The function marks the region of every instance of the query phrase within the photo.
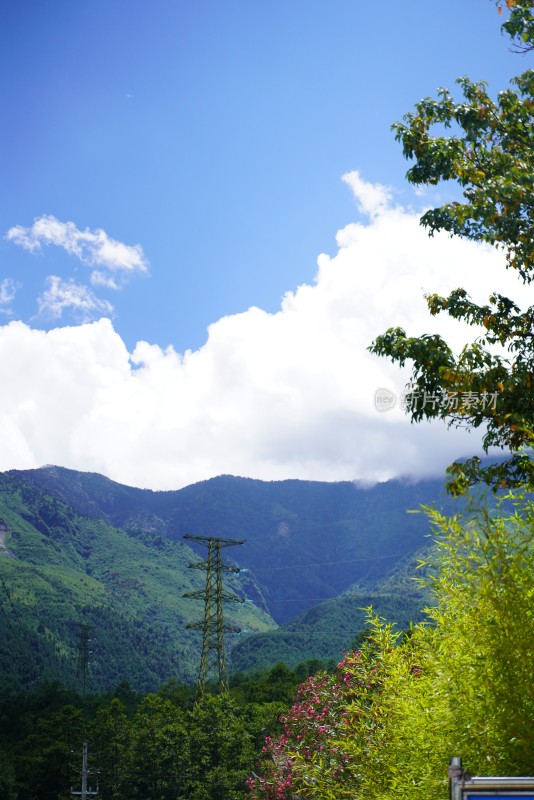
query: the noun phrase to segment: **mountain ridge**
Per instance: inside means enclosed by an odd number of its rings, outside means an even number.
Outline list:
[[[433,479],[418,483],[395,481],[366,488],[350,482],[325,483],[296,480],[266,482],[225,475],[173,491],[160,492],[124,486],[100,475],[51,466],[42,469],[0,473],[0,521],[4,534],[0,548],[1,614],[12,623],[6,627],[8,641],[0,652],[5,681],[29,682],[31,669],[73,683],[77,643],[75,626],[82,622],[92,625],[98,640],[93,679],[100,690],[123,678],[139,688],[148,689],[171,676],[186,683],[194,680],[200,652],[201,632],[186,630],[186,624],[203,618],[203,602],[181,599],[193,590],[201,598],[206,574],[188,565],[206,557],[206,549],[182,537],[187,534],[245,539],[245,545],[224,550],[225,561],[240,567],[228,580],[228,588],[250,602],[225,608],[225,616],[244,631],[228,643],[229,661],[237,669],[246,669],[284,660],[293,663],[315,657],[335,658],[365,623],[360,609],[371,602],[402,627],[421,610],[423,600],[395,578],[404,563],[428,545],[429,526],[424,514],[407,514],[405,510],[437,500],[448,514],[456,504],[444,494],[442,482]],[[18,648],[26,666],[19,675],[10,653],[16,645],[20,626],[27,644]]]
[[[394,569],[399,560],[425,544],[429,524],[422,514],[406,514],[407,509],[437,501],[447,513],[459,505],[444,493],[443,482],[435,479],[418,482],[392,481],[364,488],[348,481],[331,483],[291,480],[267,482],[227,475],[209,479],[178,490],[160,492],[123,486],[95,473],[82,473],[54,466],[37,470],[9,472],[18,480],[36,487],[66,502],[79,512],[91,514],[136,536],[160,536],[178,541],[186,534],[246,539],[246,545],[228,552],[228,559],[240,566],[248,577],[251,596],[264,606],[280,625],[295,617],[294,603],[308,597],[312,600],[299,606],[300,610],[336,596],[356,582],[370,589]],[[199,554],[203,550],[190,543]]]

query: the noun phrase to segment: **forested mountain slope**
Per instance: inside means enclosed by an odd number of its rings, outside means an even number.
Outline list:
[[[369,614],[376,615],[395,625],[398,630],[408,630],[411,625],[425,618],[424,608],[434,602],[430,592],[421,580],[427,571],[421,568],[420,560],[425,560],[430,548],[426,546],[400,562],[389,576],[378,583],[372,591],[355,584],[338,597],[324,601],[298,615],[295,619],[274,630],[255,633],[245,637],[238,637],[231,653],[231,666],[234,671],[258,670],[283,662],[289,667],[294,668],[304,660],[319,659],[326,663],[337,663],[342,653],[347,652],[357,646],[362,633],[368,626]]]
[[[184,533],[245,539],[244,545],[224,549],[225,560],[239,565],[241,572],[227,576],[226,586],[249,602],[225,605],[225,617],[243,630],[228,641],[230,667],[239,670],[269,666],[283,659],[292,666],[310,658],[336,659],[366,624],[362,608],[372,604],[377,612],[404,627],[420,616],[423,600],[412,587],[410,559],[429,543],[427,517],[406,511],[434,501],[449,511],[454,507],[438,480],[409,484],[396,481],[367,488],[348,482],[334,484],[291,480],[272,483],[224,475],[174,492],[155,492],[123,486],[99,475],[50,467],[0,474],[0,610],[4,632],[0,648],[3,686],[29,685],[45,678],[57,678],[72,686],[75,682],[80,623],[91,626],[91,683],[93,690],[105,690],[126,679],[139,689],[151,689],[169,677],[186,683],[194,680],[200,656],[201,632],[186,629],[186,624],[203,618],[203,599],[184,599],[183,593],[204,590],[205,570],[188,568],[206,557],[206,549],[192,542],[195,553],[183,538]],[[404,583],[397,578],[403,570],[409,573]]]
[[[0,640],[0,689],[30,686],[45,679],[59,679],[72,686],[80,682],[76,675],[81,622],[90,626],[90,652],[89,685],[92,691],[108,690],[126,679],[139,689],[151,689],[171,677],[183,682],[193,682],[198,666],[201,634],[185,628],[187,623],[202,618],[202,602],[183,598],[183,593],[203,589],[205,576],[201,570],[187,568],[198,556],[184,543],[146,534],[134,536],[98,518],[83,516],[66,504],[8,474],[2,474],[0,478],[0,606],[2,633]],[[248,630],[265,630],[276,626],[269,614],[250,603],[233,603],[228,611],[229,620]],[[229,577],[227,586],[246,598],[239,575]]]
[[[449,512],[456,507],[444,491],[442,480],[435,479],[412,483],[396,481],[366,487],[350,482],[328,483],[294,480],[267,482],[230,476],[221,476],[176,491],[156,492],[123,486],[99,475],[51,467],[38,470],[11,472],[12,477],[23,484],[33,486],[67,503],[78,512],[122,528],[136,537],[149,535],[179,541],[185,533],[246,539],[245,545],[229,549],[224,555],[249,571],[242,573],[243,585],[252,599],[272,615],[277,622],[285,623],[322,600],[334,598],[355,584],[369,591],[395,570],[402,560],[427,543],[428,525],[425,515],[406,513],[422,504],[436,504]]]

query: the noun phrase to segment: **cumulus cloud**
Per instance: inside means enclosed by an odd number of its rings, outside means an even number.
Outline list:
[[[4,389],[0,396],[0,469],[55,463],[79,469],[99,471],[125,483],[161,489],[175,488],[225,472],[264,479],[383,480],[400,475],[417,477],[439,473],[456,457],[480,450],[479,434],[449,429],[442,423],[411,425],[399,408],[380,414],[374,407],[374,391],[381,386],[400,396],[409,374],[366,351],[371,341],[388,327],[401,324],[409,333],[439,332],[458,349],[477,332],[449,319],[429,317],[423,296],[426,291],[447,292],[462,285],[478,300],[486,300],[492,290],[520,298],[523,287],[504,267],[503,255],[488,247],[439,235],[429,239],[413,213],[389,206],[389,190],[368,184],[353,172],[343,178],[352,189],[357,204],[370,218],[367,223],[353,223],[338,232],[335,256],[320,255],[315,281],[285,294],[279,312],[270,314],[257,307],[219,320],[210,325],[205,346],[183,354],[141,341],[130,354],[109,319],[44,332],[15,321],[0,328],[0,360],[3,365]]]
[[[73,279],[64,280],[57,276],[47,276],[46,282],[47,288],[38,299],[39,314],[57,319],[61,317],[66,308],[81,322],[87,322],[103,314],[111,315],[113,311],[112,305],[108,302],[97,297],[86,286],[76,283]]]
[[[111,288],[118,288],[117,275],[123,277],[133,273],[146,273],[148,269],[148,262],[140,245],[127,245],[112,238],[102,229],[90,230],[81,230],[72,222],[63,222],[51,215],[45,215],[35,219],[31,227],[15,226],[9,229],[6,235],[6,239],[32,253],[41,252],[43,244],[58,246],[88,266],[102,268],[93,270],[91,278],[95,285],[105,285]],[[115,277],[111,277],[101,270],[106,270]]]
[[[353,193],[356,200],[359,211],[364,215],[374,218],[388,209],[392,196],[392,192],[391,188],[381,184],[368,182],[362,179],[359,172],[355,170],[347,173],[342,176],[342,180],[349,186]]]

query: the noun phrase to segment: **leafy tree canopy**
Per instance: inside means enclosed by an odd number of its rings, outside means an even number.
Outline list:
[[[534,280],[534,71],[529,69],[512,80],[511,86],[492,99],[484,83],[474,83],[465,76],[457,80],[464,98],[458,103],[447,89],[439,89],[437,99],[425,98],[393,128],[406,158],[415,161],[406,175],[414,185],[436,185],[443,181],[457,181],[463,192],[462,199],[427,211],[420,220],[431,234],[442,231],[503,249],[507,264],[525,284]],[[454,494],[464,492],[470,484],[483,480],[495,490],[505,485],[534,485],[534,465],[528,451],[534,440],[534,354],[533,335],[534,305],[523,311],[513,300],[494,292],[486,304],[477,305],[461,287],[444,297],[433,293],[425,298],[432,316],[442,312],[482,329],[482,335],[456,355],[439,335],[408,336],[402,328],[392,328],[372,342],[371,351],[403,366],[409,360],[413,365],[407,408],[413,422],[440,417],[455,425],[485,429],[483,444],[486,453],[493,445],[511,452],[509,458],[499,465],[483,466],[477,457],[449,466],[449,490]],[[534,49],[534,1],[497,3],[499,13],[508,15],[501,28],[511,37],[516,51]]]
[[[534,28],[534,18],[531,3],[527,2],[520,3],[515,0],[506,0],[503,2],[499,1],[496,8],[501,15],[503,11],[503,6],[510,11],[509,19],[503,23],[503,28],[514,40],[517,49],[520,53],[534,48],[532,39]]]

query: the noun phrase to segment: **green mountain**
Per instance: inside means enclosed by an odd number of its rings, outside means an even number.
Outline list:
[[[203,602],[183,598],[184,593],[204,589],[204,571],[187,567],[200,559],[187,545],[145,531],[134,535],[99,518],[83,516],[65,503],[8,474],[0,475],[0,607],[3,635],[0,641],[0,689],[24,687],[45,679],[59,679],[70,686],[79,685],[77,670],[81,623],[90,626],[90,651],[89,688],[93,691],[109,690],[125,679],[138,689],[151,690],[170,677],[182,682],[193,682],[198,667],[201,634],[184,626],[202,617]],[[249,602],[229,604],[228,620],[245,629],[259,631],[276,627],[269,614]],[[225,587],[246,599],[242,578],[232,574]]]
[[[232,670],[244,672],[273,666],[281,662],[292,668],[305,661],[318,658],[325,662],[339,661],[341,653],[357,645],[358,635],[367,627],[369,614],[378,615],[394,625],[399,632],[409,629],[410,625],[425,618],[424,608],[432,602],[429,592],[422,588],[416,577],[422,577],[423,570],[418,570],[419,560],[424,558],[429,548],[423,548],[399,563],[390,575],[378,583],[372,592],[355,584],[337,598],[324,601],[300,614],[293,620],[275,630],[256,633],[238,639],[232,650]]]
[[[293,480],[268,482],[223,475],[176,491],[156,492],[123,486],[99,475],[72,471],[56,467],[47,467],[43,469],[8,473],[25,485],[35,487],[68,504],[79,513],[103,520],[136,536],[147,535],[180,541],[185,533],[208,536],[235,537],[246,540],[245,545],[227,550],[228,559],[246,570],[241,575],[247,594],[280,624],[284,624],[319,602],[336,597],[355,584],[368,591],[375,591],[378,583],[394,572],[403,559],[427,544],[428,524],[425,515],[406,513],[422,504],[435,504],[449,514],[459,505],[444,493],[442,481],[437,479],[411,483],[392,481],[367,488],[352,482],[329,483]]]
[[[246,671],[273,666],[282,661],[292,669],[302,662],[317,658],[325,662],[339,661],[343,651],[348,651],[354,645],[358,633],[366,628],[366,609],[372,606],[375,612],[389,621],[395,622],[400,630],[409,628],[410,624],[423,618],[422,610],[424,603],[421,598],[375,592],[361,593],[326,601],[308,610],[293,621],[273,631],[248,635],[236,643],[231,652],[231,667],[233,671]]]
[[[193,682],[200,657],[201,633],[185,626],[203,618],[203,600],[184,599],[184,592],[203,592],[206,570],[188,568],[206,557],[206,548],[182,537],[187,534],[245,539],[245,545],[224,549],[225,561],[239,566],[241,572],[228,574],[225,587],[249,602],[225,604],[225,619],[243,630],[228,640],[230,666],[236,670],[267,666],[283,659],[290,666],[311,658],[336,659],[365,625],[364,608],[372,604],[377,612],[404,627],[420,616],[424,601],[412,588],[410,558],[429,542],[427,517],[406,511],[436,500],[447,513],[455,509],[438,480],[410,484],[394,481],[368,488],[349,482],[327,483],[290,480],[271,483],[226,475],[172,492],[155,492],[120,485],[102,476],[54,467],[38,469],[0,474],[0,610],[4,635],[0,644],[0,688],[28,685],[42,678],[56,678],[74,686],[81,623],[90,626],[92,659],[89,688],[103,692],[125,679],[138,689],[151,689],[171,676],[181,682]]]

